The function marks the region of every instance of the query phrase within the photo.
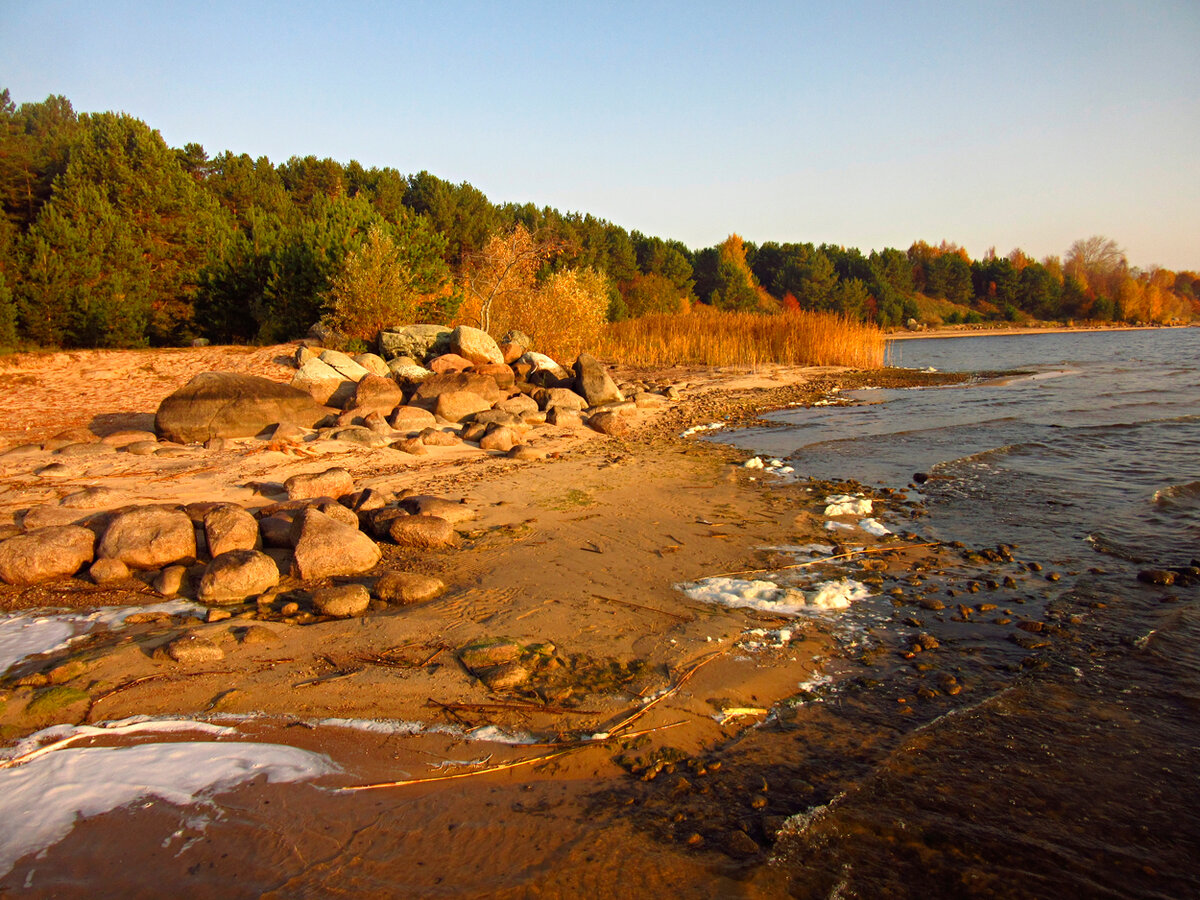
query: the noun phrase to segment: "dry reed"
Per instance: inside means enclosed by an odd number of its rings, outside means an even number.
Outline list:
[[[657,366],[688,364],[708,366],[777,364],[804,366],[847,366],[861,368],[881,367],[884,363],[887,338],[880,328],[836,314],[802,311],[768,314],[721,312],[701,307],[683,315],[656,314],[610,324],[602,335],[601,351],[605,357],[626,364]]]

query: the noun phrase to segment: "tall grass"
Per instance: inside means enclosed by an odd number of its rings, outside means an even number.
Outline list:
[[[887,338],[878,327],[835,314],[801,311],[775,314],[731,313],[700,307],[688,313],[679,315],[657,314],[610,324],[602,335],[600,349],[605,357],[625,364],[656,366],[686,364],[714,366],[776,364],[872,368],[884,365]]]

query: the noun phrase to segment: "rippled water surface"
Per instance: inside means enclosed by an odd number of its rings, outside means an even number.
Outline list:
[[[1000,611],[1055,636],[1003,633],[970,609],[962,616],[922,614],[924,626],[943,628],[941,664],[974,689],[940,701],[939,715],[896,715],[881,701],[846,695],[827,710],[846,732],[884,745],[862,772],[795,819],[776,853],[797,896],[1109,896],[1200,897],[1200,592],[1191,585],[1157,586],[1138,582],[1139,570],[1187,566],[1200,557],[1200,329],[1180,330],[897,341],[892,363],[910,368],[1012,373],[963,388],[858,391],[853,405],[782,411],[770,417],[783,427],[744,430],[720,438],[786,460],[801,474],[904,487],[918,471],[929,478],[919,489],[928,515],[916,524],[921,535],[981,548],[1010,543],[1031,571],[1054,573],[1055,582],[1027,575]],[[919,671],[897,669],[896,683],[923,677]]]

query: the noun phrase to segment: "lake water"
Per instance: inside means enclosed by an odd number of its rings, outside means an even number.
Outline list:
[[[997,561],[990,591],[987,572],[964,566],[915,579],[903,588],[943,598],[945,611],[864,605],[858,614],[885,648],[921,629],[942,642],[933,666],[904,662],[874,667],[825,700],[823,729],[860,748],[854,765],[816,767],[798,760],[821,752],[811,736],[813,715],[798,718],[789,739],[804,751],[775,751],[798,758],[782,781],[818,786],[812,802],[774,852],[795,896],[1200,897],[1200,590],[1190,585],[1156,586],[1138,582],[1139,570],[1193,564],[1200,552],[1200,329],[912,340],[895,343],[893,365],[949,371],[1015,370],[1011,376],[957,388],[856,391],[853,405],[781,411],[768,417],[783,427],[743,430],[720,438],[783,459],[803,475],[904,487],[920,471],[925,516],[905,525],[925,537],[985,548],[1012,544],[1016,562]],[[906,701],[924,689],[931,699],[915,708]],[[946,692],[950,673],[966,691]],[[1012,590],[996,584],[1007,574]]]

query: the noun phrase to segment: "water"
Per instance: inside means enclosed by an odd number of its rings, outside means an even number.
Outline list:
[[[919,490],[928,516],[908,524],[923,536],[983,548],[1016,544],[1016,563],[996,562],[993,575],[1013,577],[1015,589],[963,594],[962,584],[988,575],[965,562],[902,587],[944,597],[946,611],[891,609],[881,600],[857,614],[887,621],[872,633],[889,652],[921,629],[942,642],[933,664],[875,662],[817,714],[798,716],[790,731],[759,741],[776,758],[775,781],[811,792],[773,854],[796,896],[875,897],[1200,896],[1200,589],[1138,583],[1138,570],[1192,564],[1200,547],[1200,329],[1182,330],[899,341],[893,364],[950,371],[1015,370],[1013,375],[961,388],[856,391],[855,406],[786,410],[769,417],[787,427],[746,430],[720,437],[754,452],[782,457],[801,474],[904,487],[917,471],[929,477]],[[846,761],[812,762],[838,740],[846,743]],[[938,689],[949,673],[968,689],[952,695]],[[921,628],[906,629],[903,619],[916,615]],[[979,614],[981,599],[997,611]]]

